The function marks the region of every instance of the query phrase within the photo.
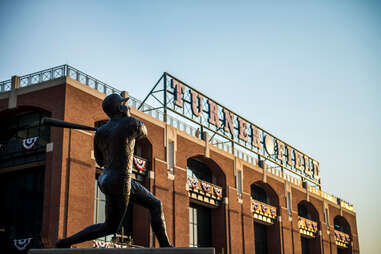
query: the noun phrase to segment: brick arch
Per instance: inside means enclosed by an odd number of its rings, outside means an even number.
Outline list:
[[[221,202],[220,206],[214,208],[210,208],[211,216],[211,246],[215,248],[217,254],[227,250],[226,249],[227,244],[226,239],[226,208],[226,204]],[[215,180],[216,180],[215,184],[221,187],[226,190],[227,187],[225,174],[220,166],[213,160],[204,156],[204,155],[197,154],[186,158],[187,165],[189,159],[195,159],[207,166]],[[188,201],[192,202],[191,200]]]
[[[33,105],[22,105],[24,106],[20,106],[14,109],[6,109],[2,111],[0,111],[0,116],[2,117],[13,116],[16,114],[30,111],[39,112],[44,112],[52,114],[53,110],[49,109],[49,107],[43,106],[42,107]]]
[[[216,184],[224,188],[226,188],[226,178],[225,174],[222,169],[218,164],[218,163],[211,159],[206,157],[203,155],[195,155],[191,157],[189,157],[188,156],[187,161],[190,159],[195,159],[208,166],[209,170],[210,170],[212,175],[216,178]]]
[[[269,204],[278,208],[278,213],[279,211],[279,196],[276,192],[271,186],[271,185],[260,180],[251,184],[251,188],[255,185],[265,190],[269,200]],[[251,195],[252,197],[252,192]]]
[[[43,103],[35,102],[32,104],[27,104],[19,103],[17,106],[17,108],[9,110],[10,111],[11,111],[13,115],[16,112],[20,112],[29,110],[42,111],[48,112],[52,114],[50,115],[53,117],[58,117],[59,112],[57,112],[57,107],[56,107],[53,105],[47,103]],[[63,117],[63,113],[62,111],[62,115]],[[4,111],[8,111],[8,108],[7,110]]]
[[[319,223],[318,224],[319,226],[320,218],[319,213],[315,206],[310,202],[306,200],[303,200],[299,202],[297,208],[298,208],[298,215],[301,216],[301,215],[299,212],[301,211],[302,207],[306,207],[304,208],[306,209],[308,214],[307,219],[310,219]],[[304,216],[302,216],[302,217],[306,217]]]
[[[135,147],[140,146],[141,146],[141,155],[138,155],[152,162],[152,144],[149,138],[141,138],[143,139],[136,140]]]
[[[341,215],[337,215],[336,217],[335,215],[333,222],[334,220],[334,222],[333,226],[338,225],[342,227],[342,232],[349,234],[351,237],[351,229],[350,225],[346,219],[342,216]]]

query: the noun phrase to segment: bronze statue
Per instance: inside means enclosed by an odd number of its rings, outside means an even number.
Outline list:
[[[161,247],[172,247],[169,242],[166,231],[165,222],[161,201],[140,184],[131,178],[133,154],[136,139],[143,138],[148,134],[145,125],[140,121],[130,116],[129,109],[125,104],[128,99],[116,94],[110,94],[103,100],[102,107],[104,111],[111,119],[96,131],[94,139],[94,153],[97,164],[104,168],[98,179],[98,184],[101,190],[105,194],[106,200],[106,218],[104,223],[96,224],[87,227],[81,231],[69,237],[58,240],[56,243],[56,248],[69,248],[71,245],[87,241],[118,232],[121,226],[124,217],[126,213],[129,202],[135,203],[149,209],[151,217],[151,225]]]

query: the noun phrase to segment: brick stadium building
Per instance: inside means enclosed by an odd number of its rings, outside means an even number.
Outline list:
[[[144,122],[148,129],[148,139],[137,141],[133,170],[135,178],[162,200],[170,239],[175,246],[214,246],[217,253],[304,253],[359,253],[359,246],[355,212],[352,205],[321,190],[319,165],[317,161],[236,114],[165,72],[144,102],[157,102],[159,106],[155,108],[133,98],[129,100],[132,114]],[[1,201],[0,218],[0,248],[13,252],[26,247],[52,247],[57,239],[75,233],[90,224],[104,221],[104,197],[97,187],[96,178],[100,171],[95,162],[93,154],[93,132],[75,129],[65,129],[41,125],[41,118],[46,116],[89,126],[101,126],[107,118],[101,109],[101,101],[108,94],[119,91],[67,65],[20,77],[14,76],[9,80],[0,83],[0,117],[1,121],[0,174]],[[149,212],[133,204],[120,234],[81,244],[73,247],[89,247],[93,245],[110,245],[113,238],[121,245],[127,242],[140,246],[159,246],[149,226]]]

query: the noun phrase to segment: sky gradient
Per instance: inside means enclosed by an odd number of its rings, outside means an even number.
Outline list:
[[[381,247],[378,243],[381,233],[381,223],[378,216],[381,212],[380,196],[381,162],[380,150],[381,136],[381,1],[225,1],[111,1],[65,1],[4,1],[0,1],[0,80],[7,80],[13,75],[23,75],[58,65],[69,64],[119,89],[129,91],[132,96],[143,99],[163,72],[167,71],[228,108],[246,118],[320,162],[323,191],[331,193],[354,204],[356,210],[361,253],[381,254]]]

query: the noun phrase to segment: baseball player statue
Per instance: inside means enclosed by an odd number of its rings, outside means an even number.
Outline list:
[[[129,108],[125,103],[129,100],[117,94],[111,94],[104,99],[102,105],[103,110],[110,118],[108,122],[97,130],[94,137],[94,153],[97,164],[104,168],[98,179],[98,184],[101,190],[105,194],[106,200],[105,223],[91,225],[79,232],[69,237],[58,240],[56,243],[56,248],[69,248],[71,245],[95,239],[118,232],[126,213],[129,201],[149,209],[151,218],[151,226],[158,240],[161,247],[172,247],[167,236],[164,216],[161,201],[140,184],[131,178],[134,148],[136,140],[147,136],[147,130],[144,124],[130,115]]]

